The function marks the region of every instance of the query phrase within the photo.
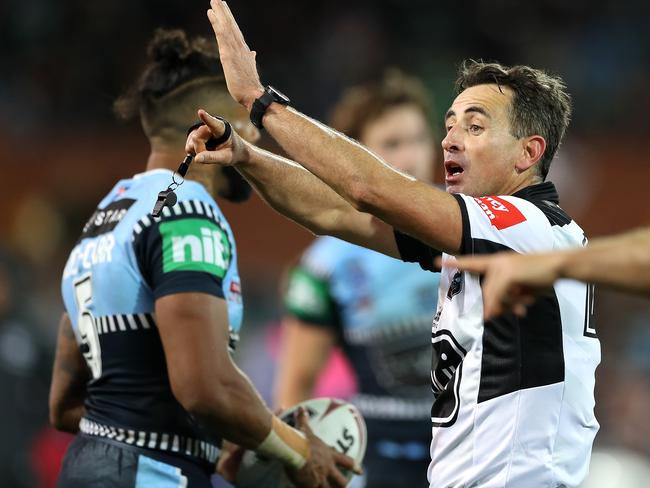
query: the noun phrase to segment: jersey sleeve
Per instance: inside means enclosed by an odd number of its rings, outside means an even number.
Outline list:
[[[532,203],[524,199],[512,196],[500,196],[472,197],[460,194],[453,194],[460,206],[463,232],[460,254],[488,254],[501,251],[514,251],[520,253],[530,253],[553,249],[553,236],[551,226],[543,212]]]
[[[394,228],[394,233],[396,242],[402,261],[418,263],[422,269],[434,272],[440,271],[434,266],[434,261],[437,256],[441,255],[441,252],[434,249],[419,240],[401,232]]]
[[[134,251],[142,276],[152,291],[155,299],[175,293],[190,292],[202,292],[224,299],[223,282],[232,260],[233,246],[228,234],[217,218],[211,218],[206,215],[186,215],[180,214],[162,218],[159,222],[148,216],[143,218],[135,226],[133,240]]]
[[[284,301],[286,312],[291,316],[310,324],[338,329],[339,325],[339,316],[337,307],[331,293],[329,281],[326,276],[319,275],[303,263],[290,270]]]

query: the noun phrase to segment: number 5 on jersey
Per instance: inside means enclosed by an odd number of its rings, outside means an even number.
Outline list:
[[[77,319],[77,326],[81,340],[81,351],[91,371],[93,379],[97,379],[101,376],[102,370],[100,341],[95,326],[95,320],[88,308],[92,303],[92,283],[91,274],[89,273],[74,282],[74,293],[78,312]]]

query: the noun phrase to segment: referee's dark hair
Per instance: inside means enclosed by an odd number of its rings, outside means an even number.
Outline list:
[[[184,139],[187,128],[196,117],[196,110],[207,100],[213,100],[221,96],[230,98],[215,43],[201,37],[190,40],[184,31],[157,29],[147,49],[148,63],[136,83],[124,94],[115,101],[113,108],[117,116],[123,119],[129,119],[140,114],[143,129],[148,137]]]
[[[460,65],[456,82],[456,90],[458,94],[470,87],[486,84],[496,84],[500,87],[507,87],[512,90],[513,94],[510,110],[510,122],[512,135],[518,138],[536,135],[542,136],[546,142],[546,150],[538,165],[540,176],[545,179],[549,171],[551,163],[561,142],[570,121],[571,113],[571,101],[563,81],[560,77],[549,75],[543,71],[524,66],[507,67],[496,63],[485,63],[481,61],[467,60]]]
[[[390,109],[398,106],[411,105],[417,109],[421,110],[427,121],[431,122],[431,103],[425,87],[419,79],[405,74],[397,68],[387,69],[380,80],[355,86],[346,90],[340,100],[333,109],[329,118],[330,125],[337,130],[354,139],[360,140],[364,129],[370,124],[382,116]]]

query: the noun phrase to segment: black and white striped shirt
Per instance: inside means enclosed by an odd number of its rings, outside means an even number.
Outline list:
[[[599,426],[594,415],[594,372],[600,360],[600,348],[593,322],[593,290],[589,285],[563,279],[531,306],[523,319],[507,313],[489,322],[484,322],[480,276],[458,272],[451,263],[442,269],[437,312],[432,327],[432,366],[431,377],[434,400],[432,410],[433,436],[431,446],[432,461],[428,471],[430,486],[435,488],[486,487],[578,487],[587,474],[592,444]],[[586,242],[584,232],[558,205],[558,196],[553,184],[548,182],[528,187],[512,195],[475,198],[464,195],[454,195],[460,207],[463,221],[462,254],[486,254],[506,250],[529,253],[583,246]],[[396,232],[396,237],[403,260],[419,262],[423,268],[432,270],[435,251],[417,240]]]

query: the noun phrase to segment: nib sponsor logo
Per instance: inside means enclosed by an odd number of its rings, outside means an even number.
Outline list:
[[[214,223],[204,219],[182,219],[169,222],[165,222],[160,225],[160,232],[163,242],[163,272],[180,271],[203,271],[222,277],[226,274],[231,256],[231,246],[225,231]]]

